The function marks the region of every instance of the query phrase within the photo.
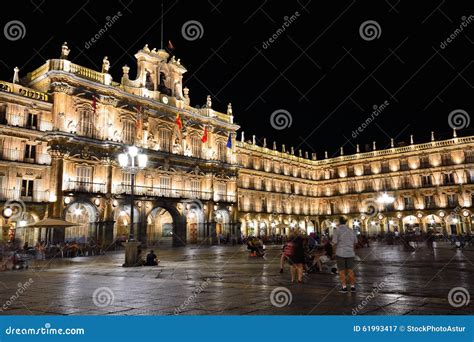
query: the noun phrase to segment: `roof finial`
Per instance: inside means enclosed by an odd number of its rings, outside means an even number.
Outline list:
[[[19,70],[21,70],[17,67],[15,67],[14,70],[14,74],[12,83],[16,84],[19,83]]]
[[[373,151],[377,150],[376,149],[376,141],[373,141]]]
[[[414,144],[414,140],[413,135],[410,135],[410,144],[413,145]]]
[[[360,147],[358,143],[356,146],[356,153],[360,153]]]
[[[457,138],[457,132],[456,128],[453,128],[453,138]]]
[[[434,131],[431,131],[431,141],[435,141],[435,138]]]
[[[394,140],[395,139],[391,138],[391,148],[394,148],[395,147]]]

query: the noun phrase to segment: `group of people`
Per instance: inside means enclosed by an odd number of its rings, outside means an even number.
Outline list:
[[[283,247],[282,255],[280,261],[280,273],[284,272],[284,265],[286,262],[290,265],[291,283],[297,282],[302,284],[304,271],[310,272],[314,271],[322,273],[324,265],[328,265],[332,273],[338,273],[341,285],[340,292],[347,293],[356,291],[354,269],[355,263],[355,248],[359,241],[355,232],[346,225],[347,221],[345,217],[340,217],[338,226],[334,230],[331,243],[328,238],[321,240],[322,245],[310,246],[314,248],[308,249],[308,239],[299,234],[293,233],[286,242]]]
[[[158,265],[160,261],[154,251],[155,250],[150,250],[148,254],[146,256],[144,260],[142,256],[143,251],[139,245],[137,252],[137,266],[156,266]]]

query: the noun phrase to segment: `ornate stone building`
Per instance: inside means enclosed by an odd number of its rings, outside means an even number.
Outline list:
[[[455,137],[449,140],[424,143],[320,160],[289,150],[258,146],[254,141],[236,141],[238,126],[234,122],[231,104],[224,114],[213,109],[210,96],[202,108],[191,107],[189,90],[181,85],[186,70],[179,60],[162,50],[144,48],[137,52],[137,77],[130,80],[129,66],[124,66],[121,81],[116,83],[109,73],[110,61],[104,56],[101,72],[74,64],[69,59],[69,49],[65,42],[59,59],[52,59],[20,79],[16,67],[13,82],[0,82],[0,199],[2,203],[2,240],[15,239],[33,244],[40,239],[53,241],[72,240],[84,242],[91,238],[100,240],[107,244],[127,239],[130,232],[130,213],[134,213],[133,236],[149,245],[164,244],[215,243],[219,240],[249,235],[287,234],[295,228],[307,233],[324,232],[330,228],[335,217],[343,214],[349,216],[351,226],[371,234],[392,230],[427,229],[459,233],[471,230],[474,172],[474,137]],[[148,166],[136,174],[134,207],[131,204],[131,173],[119,166],[117,156],[132,144],[148,156]],[[47,230],[24,227],[47,216],[61,218],[77,223],[77,227],[54,230],[51,236]],[[392,197],[393,203],[383,203],[378,200]]]

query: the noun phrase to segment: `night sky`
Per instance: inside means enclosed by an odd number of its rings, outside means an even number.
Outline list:
[[[378,148],[388,147],[391,136],[398,142],[409,142],[410,134],[414,134],[415,143],[428,141],[433,129],[438,138],[452,136],[452,124],[448,119],[451,112],[465,120],[456,121],[460,136],[474,134],[473,125],[466,125],[474,111],[472,103],[474,92],[474,16],[474,1],[468,1],[314,1],[175,1],[165,0],[164,5],[164,45],[170,40],[175,48],[171,51],[189,71],[185,74],[185,85],[190,89],[191,105],[203,106],[208,93],[212,96],[214,109],[225,112],[228,102],[232,102],[236,121],[249,139],[255,133],[258,141],[265,136],[270,146],[273,140],[305,151],[318,153],[320,159],[327,149],[330,156],[338,154],[341,145],[347,155],[355,152],[355,144],[360,143],[363,150],[376,139]],[[13,67],[20,67],[20,77],[44,63],[46,59],[59,57],[61,44],[67,40],[71,49],[69,57],[75,63],[100,71],[103,56],[107,55],[111,63],[111,73],[115,81],[120,81],[123,65],[129,64],[131,78],[135,77],[136,68],[134,54],[148,42],[150,48],[160,48],[160,1],[121,0],[117,1],[55,1],[33,0],[8,2],[9,9],[0,13],[1,34],[0,79],[12,81]],[[25,29],[24,34],[8,39],[5,26],[13,20],[21,21]],[[86,44],[119,10],[122,16],[87,49]],[[275,112],[292,117],[290,128],[283,120],[272,124],[271,116]],[[375,119],[354,138],[354,132],[370,116]],[[182,30],[192,24],[197,30]],[[367,31],[360,28],[366,22],[369,27]],[[379,115],[371,115],[377,105]]]

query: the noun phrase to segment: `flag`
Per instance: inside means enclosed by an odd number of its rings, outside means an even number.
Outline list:
[[[201,140],[203,143],[207,142],[208,138],[208,132],[206,127],[204,127],[204,130],[203,135],[201,139]]]
[[[179,112],[178,112],[176,116],[176,117],[175,121],[178,126],[179,129],[181,130],[183,126],[181,120]]]
[[[174,47],[170,39],[168,42],[167,48],[168,46],[168,49],[173,50],[174,50]]]
[[[232,148],[232,133],[229,133],[228,137],[227,146],[226,144],[227,148]]]
[[[96,114],[97,108],[97,99],[95,95],[92,95],[92,106],[94,114]]]
[[[143,107],[139,106],[135,108],[137,112],[136,123],[136,128],[138,132],[141,130],[142,122],[142,108]]]

